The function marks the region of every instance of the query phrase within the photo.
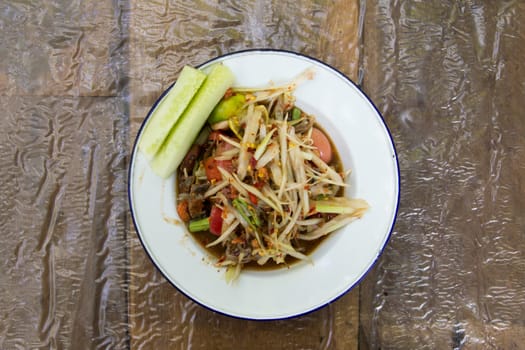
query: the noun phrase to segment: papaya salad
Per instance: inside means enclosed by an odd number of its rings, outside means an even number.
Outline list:
[[[226,277],[228,281],[235,280],[246,265],[288,264],[293,260],[310,260],[306,247],[308,243],[319,240],[364,215],[369,206],[365,200],[344,197],[345,179],[350,173],[343,169],[336,150],[326,134],[316,122],[315,117],[306,113],[295,104],[294,91],[297,85],[308,78],[310,72],[283,86],[257,89],[247,88],[228,88],[207,119],[206,125],[201,129],[177,168],[177,209],[178,215],[195,237],[205,233],[210,237],[204,246],[217,252],[217,266],[226,267]]]

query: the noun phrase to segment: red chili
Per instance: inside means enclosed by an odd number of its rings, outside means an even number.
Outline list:
[[[255,205],[259,204],[258,203],[258,198],[253,194],[252,193],[248,193],[250,202]]]
[[[255,169],[257,162],[257,160],[252,156],[250,159],[250,165],[252,169]]]

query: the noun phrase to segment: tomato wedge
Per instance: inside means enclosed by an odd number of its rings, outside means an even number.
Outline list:
[[[217,161],[214,157],[209,157],[204,161],[204,165],[207,178],[210,181],[215,180],[213,181],[218,181],[222,179],[222,177],[218,167],[222,168],[229,172],[233,172],[233,165],[232,160],[221,160]]]
[[[211,213],[209,219],[210,228],[210,232],[215,235],[219,236],[221,235],[223,219],[222,216],[222,211],[218,206],[214,205],[211,210]]]
[[[185,222],[189,222],[191,218],[188,209],[188,202],[186,201],[182,201],[178,203],[177,208],[177,212],[181,220]]]

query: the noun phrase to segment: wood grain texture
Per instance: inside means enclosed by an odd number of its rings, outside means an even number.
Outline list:
[[[370,349],[525,349],[525,259],[525,221],[522,214],[525,210],[524,186],[525,170],[525,127],[523,113],[525,70],[522,62],[525,55],[525,3],[518,1],[503,2],[493,1],[408,1],[380,0],[367,2],[362,48],[364,77],[363,88],[376,103],[392,133],[399,156],[401,176],[401,201],[395,229],[387,248],[376,266],[361,285],[361,339]]]
[[[117,81],[126,73],[123,68],[127,62],[125,29],[118,16],[121,10],[114,1],[64,2],[42,1],[38,3],[5,1],[0,2],[0,103],[2,110],[0,121],[0,184],[0,225],[2,232],[0,279],[0,349],[73,349],[100,348],[127,349],[127,303],[126,276],[128,267],[126,237],[128,231],[127,180],[128,131],[129,125],[123,87]]]
[[[357,19],[358,0],[346,1],[274,1],[270,2],[248,1],[238,4],[227,1],[201,1],[190,4],[183,2],[176,5],[159,2],[145,4],[138,1],[132,2],[130,50],[131,139],[133,139],[149,108],[158,96],[176,77],[184,64],[196,65],[218,54],[249,48],[268,47],[298,51],[321,59],[353,78],[357,77],[358,57]],[[289,320],[266,322],[240,320],[217,314],[202,307],[182,295],[165,280],[150,262],[131,227],[129,254],[130,262],[129,314],[131,349],[175,348],[210,349],[358,349],[357,335],[359,318],[359,288],[354,289],[330,305],[307,315]],[[192,22],[207,20],[205,25]]]
[[[19,96],[77,96],[108,97],[121,96],[124,91],[122,83],[124,68],[127,64],[126,49],[127,31],[125,5],[107,0],[101,1],[89,0],[62,6],[49,1],[42,3],[33,3],[27,2],[17,5],[7,2],[0,3],[0,11],[5,14],[2,18],[2,43],[0,51],[0,95]]]
[[[318,43],[318,54],[326,62],[339,70],[355,82],[357,81],[359,64],[359,1],[349,1],[339,0],[337,1],[332,1],[327,10],[326,20],[321,27],[321,34]]]

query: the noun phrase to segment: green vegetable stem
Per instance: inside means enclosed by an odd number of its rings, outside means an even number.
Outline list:
[[[188,229],[189,227],[190,232],[196,232],[205,231],[209,230],[210,226],[208,217],[205,218],[193,220],[189,222]]]

